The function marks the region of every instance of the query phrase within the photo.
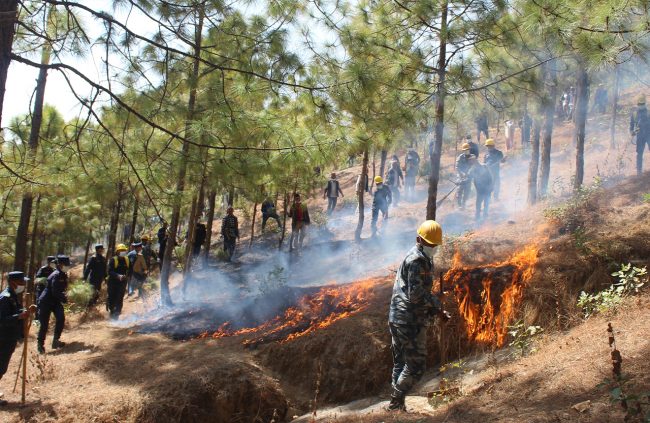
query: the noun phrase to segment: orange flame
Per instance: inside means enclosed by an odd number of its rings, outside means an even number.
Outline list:
[[[445,274],[444,278],[446,283],[454,287],[460,313],[465,321],[467,334],[470,339],[480,343],[495,344],[500,347],[505,343],[509,325],[515,316],[523,294],[523,290],[532,277],[537,259],[538,247],[534,244],[526,246],[523,250],[504,261],[479,267],[471,267],[463,266],[458,253],[454,257],[453,267]],[[505,286],[501,283],[499,289],[494,279],[498,271],[510,277]],[[496,290],[503,289],[499,296]],[[481,297],[479,301],[475,301],[477,297]],[[476,292],[480,288],[480,293]]]

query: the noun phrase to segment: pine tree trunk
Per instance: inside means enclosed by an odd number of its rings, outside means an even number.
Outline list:
[[[211,242],[214,218],[216,197],[216,191],[212,190],[208,196],[208,209],[206,227],[206,242],[204,252],[204,256],[206,263],[209,257],[209,253],[211,246]]]
[[[117,232],[121,209],[121,203],[123,184],[122,182],[118,182],[117,199],[113,207],[111,215],[110,222],[108,240],[108,244],[107,257],[109,258],[113,256],[115,252],[116,243],[117,239]]]
[[[548,80],[547,84],[548,90],[548,96],[544,104],[544,112],[545,116],[543,137],[541,145],[541,156],[540,175],[538,187],[538,197],[546,197],[550,175],[551,153],[553,126],[554,128],[555,108],[557,100],[557,72],[555,68],[556,62],[553,60],[546,64]]]
[[[430,156],[431,170],[429,178],[428,197],[427,201],[426,220],[436,220],[438,187],[440,175],[440,167],[443,143],[445,99],[446,93],[445,85],[447,60],[446,62],[448,2],[447,0],[443,0],[441,7],[441,18],[439,40],[439,47],[438,68],[437,72],[438,80],[436,88],[435,118],[434,141],[434,149]]]
[[[234,206],[234,203],[235,191],[234,187],[231,187],[228,192],[228,206]]]
[[[8,73],[8,69],[11,61],[12,48],[16,25],[18,5],[20,3],[16,0],[4,0],[0,2],[0,128],[1,123],[6,83]]]
[[[249,249],[252,248],[252,243],[253,245],[255,227],[257,208],[258,204],[259,203],[255,202],[253,207],[251,229],[251,233],[249,245]]]
[[[37,198],[36,205],[34,213],[34,223],[31,236],[30,253],[30,263],[28,271],[28,276],[32,281],[35,275],[38,262],[37,257],[37,241],[39,229],[40,208],[41,198],[40,193]]]
[[[370,193],[372,193],[374,189],[375,182],[374,181],[376,174],[376,150],[373,149],[372,164],[372,177],[370,180]]]
[[[30,157],[29,162],[34,165],[38,149],[41,128],[42,124],[44,100],[45,91],[47,79],[47,68],[40,68],[39,73],[34,100],[34,105],[28,144]],[[28,233],[33,203],[33,198],[32,193],[28,190],[23,195],[21,206],[21,211],[15,241],[15,254],[14,269],[24,271],[27,263],[27,249]],[[42,53],[41,63],[45,64],[49,64],[50,51],[48,47],[44,47]]]
[[[92,241],[92,231],[89,231],[89,235],[86,246],[85,251],[83,263],[83,272],[81,273],[85,273],[88,261],[89,253],[91,247]]]
[[[198,206],[198,198],[195,194],[192,199],[191,208],[188,224],[187,231],[186,247],[185,252],[183,271],[184,276],[188,274],[191,269],[191,264],[193,257],[193,249],[195,238],[196,227]],[[185,288],[185,283],[182,287]]]
[[[584,151],[586,132],[586,122],[589,99],[589,77],[586,68],[586,64],[579,60],[579,65],[577,83],[577,98],[575,122],[576,165],[576,171],[574,185],[574,189],[577,190],[582,186],[584,178]]]
[[[281,249],[286,233],[286,225],[288,210],[287,206],[288,204],[288,194],[285,190],[284,194],[283,203],[283,216],[282,231],[278,246],[278,249]]]
[[[355,232],[355,241],[361,241],[361,235],[363,228],[365,216],[364,196],[365,190],[365,182],[367,178],[368,172],[368,163],[369,159],[368,154],[368,148],[367,143],[364,149],[363,154],[362,171],[361,178],[359,186],[357,193],[359,209],[359,214],[357,226]]]
[[[380,162],[379,171],[379,176],[384,177],[385,171],[385,167],[387,159],[387,150],[381,150]]]
[[[137,197],[134,192],[133,199],[134,197],[133,211],[131,223],[131,228],[129,242],[129,246],[135,242],[135,236],[138,213],[139,201]]]
[[[539,119],[538,117],[533,120],[533,130],[531,148],[531,157],[528,176],[528,205],[534,205],[537,201],[537,180],[539,163],[540,143],[540,137],[541,127],[539,123]]]
[[[161,303],[168,306],[172,304],[169,286],[169,280],[171,272],[171,262],[176,242],[180,218],[181,205],[185,187],[185,181],[190,150],[190,145],[188,141],[184,141],[182,147],[179,170],[171,217],[168,236],[167,247],[162,261],[160,285],[161,291]],[[198,20],[195,30],[193,60],[193,68],[190,82],[191,86],[188,102],[186,123],[184,135],[187,138],[191,137],[191,125],[194,118],[197,95],[197,89],[200,70],[200,58],[202,47],[202,34],[205,9],[205,4],[199,5],[198,16]]]
[[[612,113],[610,131],[610,149],[615,149],[617,145],[616,140],[616,124],[618,109],[619,88],[620,82],[620,71],[618,65],[615,70],[614,83],[614,87],[612,97]]]

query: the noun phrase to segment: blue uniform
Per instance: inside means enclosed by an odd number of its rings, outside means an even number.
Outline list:
[[[54,314],[56,321],[54,332],[54,341],[58,341],[64,329],[65,317],[63,304],[67,302],[67,297],[66,292],[68,284],[68,277],[66,273],[57,268],[47,279],[47,283],[45,288],[38,299],[39,315],[40,326],[38,336],[38,344],[43,346],[47,333],[51,314]]]
[[[10,359],[15,349],[18,339],[23,338],[23,321],[18,317],[24,310],[19,303],[17,294],[9,287],[0,293],[0,379],[6,373]]]

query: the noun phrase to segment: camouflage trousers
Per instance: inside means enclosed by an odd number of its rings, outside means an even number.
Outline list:
[[[405,396],[411,389],[421,378],[426,368],[426,326],[422,325],[402,325],[393,323],[389,323],[389,327],[392,338],[392,349],[394,366],[391,380],[393,389],[398,391]]]

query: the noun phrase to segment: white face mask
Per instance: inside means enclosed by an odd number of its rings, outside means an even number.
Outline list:
[[[65,273],[66,272],[69,270],[69,266],[64,266],[66,265],[62,266],[61,267],[61,271]]]
[[[53,269],[57,268],[56,267],[56,264],[54,263],[49,263],[49,267]]]
[[[422,248],[424,253],[427,257],[431,259],[433,256],[434,251],[435,247],[431,246],[426,246],[422,245]]]
[[[121,257],[125,257],[127,254],[128,253],[124,251],[120,251],[122,252],[119,252],[119,256]]]
[[[24,292],[25,288],[25,286],[23,285],[18,285],[15,290],[16,294],[19,294]]]

